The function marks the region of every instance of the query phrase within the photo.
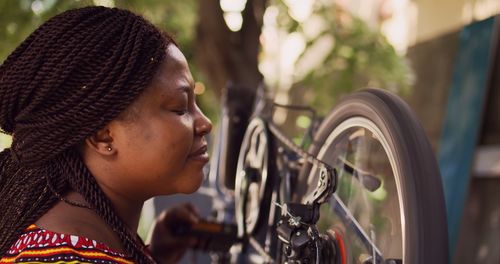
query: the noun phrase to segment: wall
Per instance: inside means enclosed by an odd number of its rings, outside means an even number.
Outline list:
[[[439,149],[439,140],[441,133],[454,64],[458,49],[458,43],[459,29],[419,43],[408,49],[407,56],[415,72],[416,81],[413,92],[406,100],[416,112],[426,131],[435,150]],[[452,257],[454,264],[486,263],[500,263],[500,244],[498,240],[500,233],[500,182],[499,175],[493,175],[488,178],[478,177],[477,173],[472,173],[469,188],[468,196],[463,213],[456,253]],[[483,118],[483,124],[478,147],[485,146],[500,146],[500,88],[500,75],[495,74],[490,87],[490,91]],[[496,59],[496,65],[493,72],[497,73],[500,69],[500,51]]]

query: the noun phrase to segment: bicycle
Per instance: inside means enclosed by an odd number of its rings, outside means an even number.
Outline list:
[[[221,124],[218,131],[209,176],[209,184],[215,212],[213,221],[226,224],[213,229],[219,236],[204,247],[217,251],[211,255],[214,263],[332,263],[336,264],[357,263],[448,263],[448,253],[446,219],[443,193],[437,164],[424,132],[410,108],[397,95],[378,89],[366,89],[343,98],[324,119],[317,118],[314,110],[309,107],[280,105],[267,98],[261,86],[255,94],[248,90],[229,86],[223,100]],[[309,112],[313,121],[300,146],[288,138],[272,121],[273,110],[280,107]],[[311,142],[308,148],[303,149],[308,138]]]

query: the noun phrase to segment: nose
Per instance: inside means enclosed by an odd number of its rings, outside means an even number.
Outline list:
[[[196,135],[201,136],[203,136],[209,133],[212,129],[212,124],[209,118],[204,115],[204,114],[198,106],[196,106],[198,114],[197,113],[197,117],[195,121],[195,131]]]

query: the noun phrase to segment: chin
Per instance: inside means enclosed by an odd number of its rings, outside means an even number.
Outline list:
[[[194,175],[190,178],[190,181],[185,184],[180,192],[181,193],[186,194],[190,194],[195,192],[199,189],[202,184],[204,177],[203,172],[198,173],[200,174]]]

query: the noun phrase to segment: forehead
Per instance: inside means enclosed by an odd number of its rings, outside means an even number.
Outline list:
[[[166,55],[152,81],[152,86],[159,85],[161,86],[166,85],[186,85],[190,86],[192,81],[192,77],[188,67],[187,61],[185,57],[179,49],[174,44],[170,44],[166,49]]]
[[[185,57],[177,46],[173,44],[169,44],[166,49],[166,55],[167,64],[169,61],[173,63],[175,62],[178,63],[183,64],[183,66],[187,67],[187,61]]]

